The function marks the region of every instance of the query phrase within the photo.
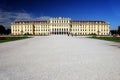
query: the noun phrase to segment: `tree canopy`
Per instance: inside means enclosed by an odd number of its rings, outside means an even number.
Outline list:
[[[6,28],[2,25],[0,25],[0,35],[7,34],[7,35],[11,33],[11,29],[4,29]]]
[[[2,25],[0,25],[0,34],[5,34],[6,31],[4,26]]]
[[[120,36],[120,26],[118,26],[118,33]]]
[[[118,31],[120,31],[120,26],[118,26]]]

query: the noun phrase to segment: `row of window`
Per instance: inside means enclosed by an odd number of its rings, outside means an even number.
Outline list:
[[[70,25],[64,25],[58,24],[60,25],[52,24],[52,26],[58,27],[63,26],[68,27]]]
[[[50,29],[42,29],[40,30],[34,30],[37,31],[50,31]]]
[[[13,27],[13,29],[22,29],[20,28],[25,29],[32,29],[32,27]]]
[[[94,29],[95,30],[91,30],[81,29],[72,29],[72,31],[98,31]],[[52,29],[54,31],[68,31],[68,29]],[[49,31],[50,29],[35,29],[35,31]],[[18,29],[16,30],[12,30],[15,31],[22,31]],[[30,29],[26,30],[23,31],[34,31],[32,30],[28,30]],[[107,30],[99,30],[102,31],[109,31]]]
[[[96,27],[104,28],[108,28],[108,26],[97,26],[91,25],[93,26],[88,25],[90,26],[85,25],[79,26],[81,25],[75,25],[77,26],[72,26],[74,27],[87,28],[98,28]]]
[[[72,29],[72,31],[97,31],[98,29]],[[108,29],[104,29],[104,30],[103,29],[99,29],[100,31],[104,31],[108,31]]]
[[[23,32],[21,30],[11,30],[14,31],[20,31]],[[22,30],[25,31],[34,31],[32,30]]]
[[[67,20],[52,20],[51,23],[69,23],[71,21]]]
[[[40,30],[34,30],[37,31],[50,31],[50,29],[42,29]],[[23,32],[20,30],[11,30],[14,32]],[[25,31],[34,31],[32,30],[22,30]]]
[[[64,28],[60,29],[55,29],[57,28],[51,30],[54,31],[66,31],[66,32],[70,29],[62,29]]]
[[[72,31],[88,31],[86,30],[82,29],[84,30],[76,29],[72,29]],[[95,30],[87,30],[90,31],[97,31]]]
[[[99,26],[97,25],[101,26],[99,25],[104,26],[109,25],[107,24],[100,24],[88,23],[72,23],[72,25],[82,25],[80,26],[85,25],[94,25]]]
[[[72,27],[75,28],[96,28],[94,29],[99,28],[109,28],[107,27],[102,27],[104,26],[100,27],[89,27],[83,26],[79,26],[77,27]]]
[[[97,33],[93,33],[95,32],[91,33],[76,33],[74,34],[83,35],[94,34],[99,34]],[[110,33],[99,33],[102,35],[108,35]]]
[[[11,27],[14,28],[22,28],[20,27],[24,28],[22,27],[27,28],[32,28],[34,26],[32,25],[19,25],[21,26],[18,25],[16,26]],[[49,25],[33,25],[36,27],[49,27]]]
[[[33,25],[36,27],[49,27],[49,25]]]
[[[49,27],[35,27],[35,29],[49,29]]]

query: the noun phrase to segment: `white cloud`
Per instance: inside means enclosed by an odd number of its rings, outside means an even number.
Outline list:
[[[18,20],[27,20],[32,19],[31,15],[27,13],[15,12],[9,12],[0,10],[0,24],[5,26],[6,28],[10,28],[10,24],[15,21]]]
[[[49,16],[33,17],[32,16],[32,15],[28,13],[24,12],[12,12],[4,11],[0,9],[0,25],[4,25],[6,28],[10,28],[10,24],[15,21],[28,20],[46,20],[50,18]]]
[[[35,19],[38,20],[47,20],[52,17],[46,16],[42,16]]]

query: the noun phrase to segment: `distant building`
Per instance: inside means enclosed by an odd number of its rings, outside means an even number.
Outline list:
[[[65,34],[80,35],[89,35],[93,34],[100,35],[109,35],[110,33],[110,24],[103,21],[77,21],[73,20],[73,21],[69,18],[64,18],[58,17],[60,18],[50,18],[49,20],[43,21],[17,21],[11,24],[11,31],[12,35],[24,35],[22,34],[31,35],[45,35],[60,34]]]

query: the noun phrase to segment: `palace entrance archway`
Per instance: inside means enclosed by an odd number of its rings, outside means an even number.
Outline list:
[[[51,33],[56,35],[61,34],[61,35],[66,34],[68,34],[69,29],[67,28],[53,28]]]

